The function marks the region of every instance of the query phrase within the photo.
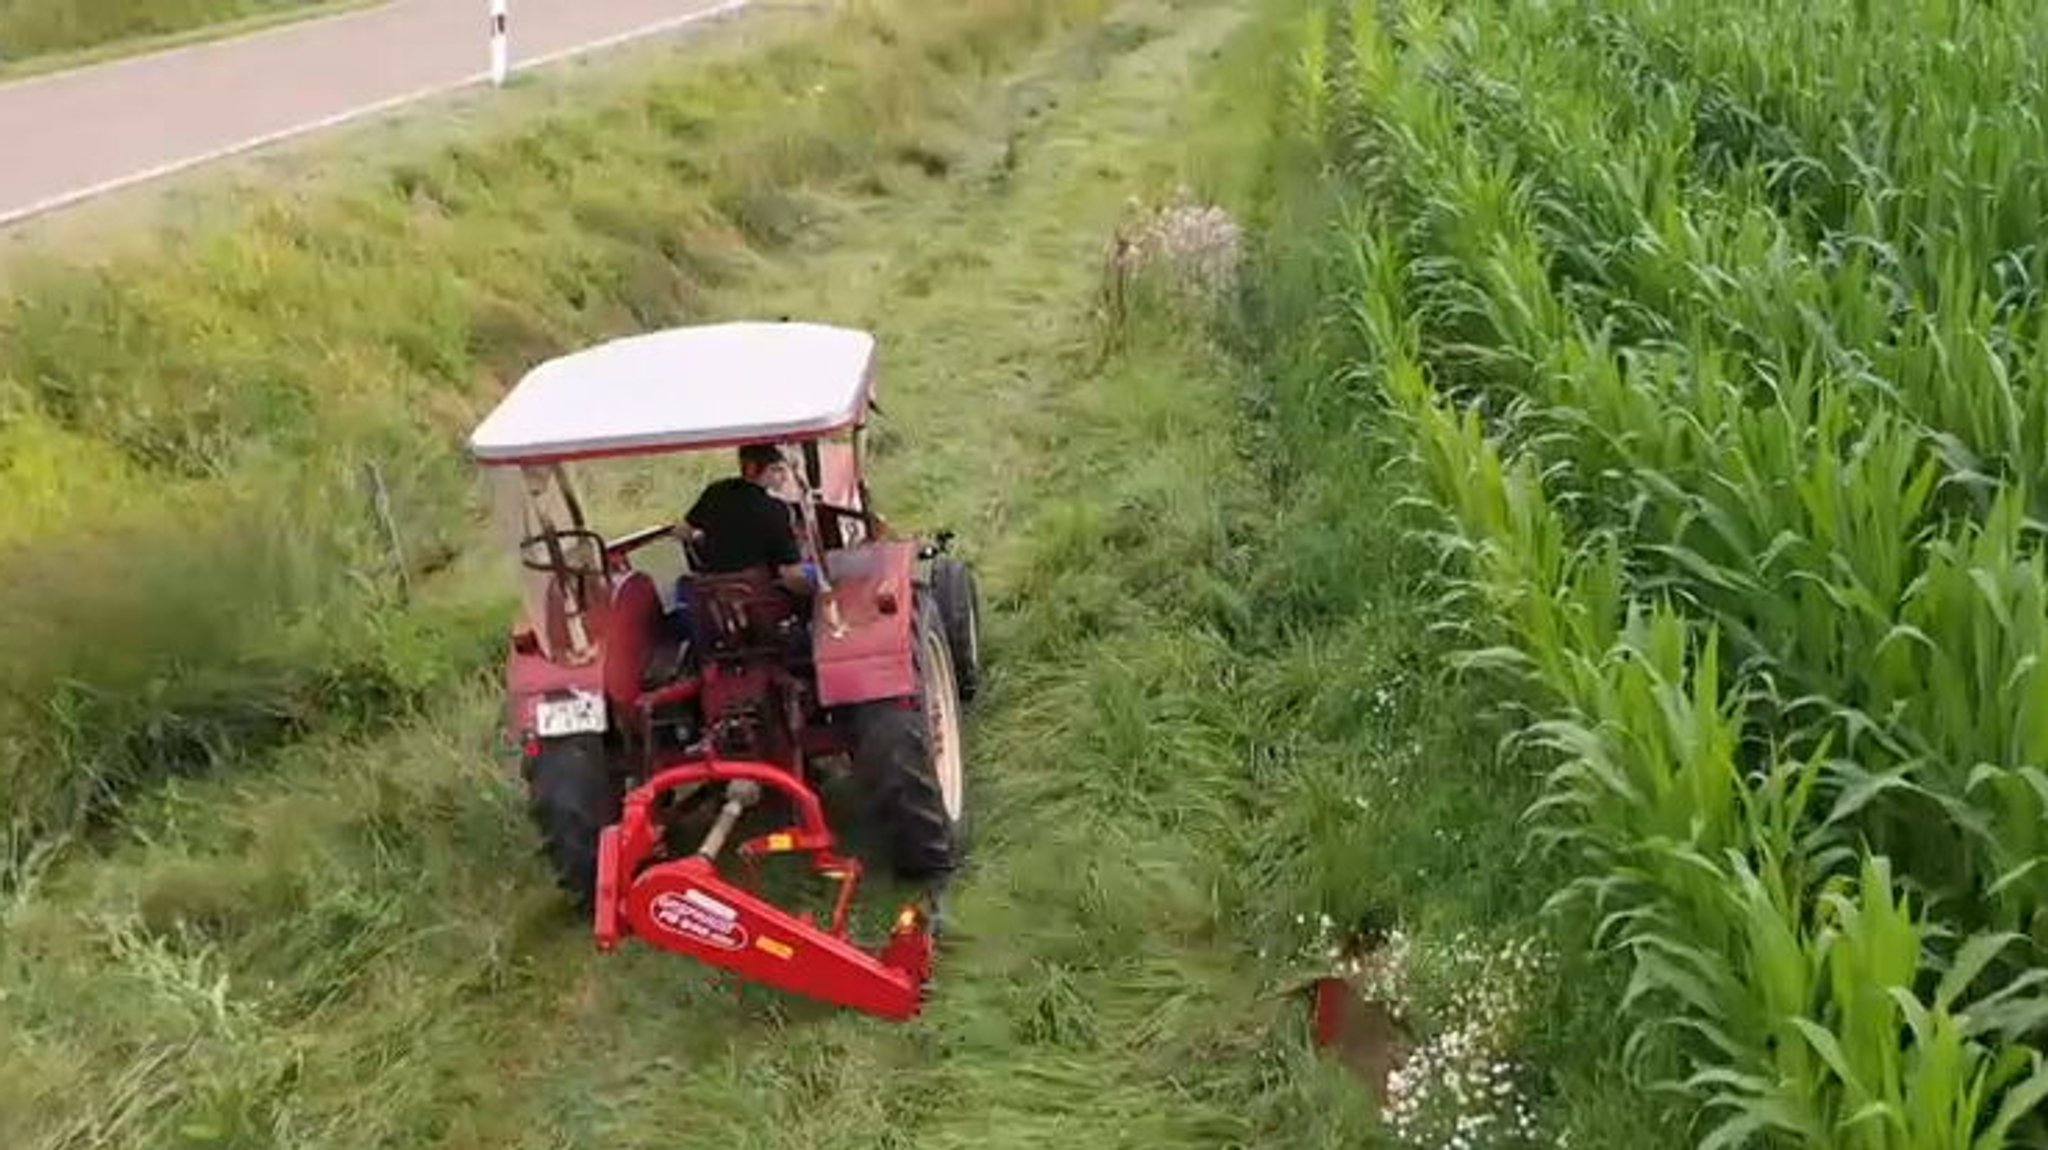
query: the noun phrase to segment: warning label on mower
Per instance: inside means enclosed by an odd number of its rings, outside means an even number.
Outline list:
[[[747,945],[748,931],[739,923],[736,909],[693,888],[680,893],[664,892],[656,896],[650,904],[650,912],[657,925],[675,935],[722,950],[740,950]]]

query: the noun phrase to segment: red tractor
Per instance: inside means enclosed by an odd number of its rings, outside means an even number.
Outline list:
[[[546,856],[564,889],[593,915],[597,945],[608,952],[628,935],[797,994],[896,1019],[917,1014],[934,957],[929,899],[959,862],[963,790],[962,708],[980,681],[978,600],[972,569],[946,552],[951,538],[900,538],[875,514],[861,468],[873,393],[875,341],[868,332],[776,321],[686,327],[618,340],[546,362],[522,378],[471,436],[472,455],[491,472],[518,550],[525,606],[507,655],[508,714]],[[710,573],[698,562],[693,529],[669,521],[610,539],[591,526],[565,466],[572,461],[772,444],[789,465],[780,503],[801,550],[806,583],[793,587],[772,566]],[[863,870],[828,822],[821,781],[835,774],[851,782],[893,872],[925,889],[900,912],[878,954],[855,945],[848,913]],[[797,853],[836,888],[826,924],[783,908],[718,869],[728,847],[753,871],[768,856]],[[676,577],[657,576],[661,559],[674,561]]]

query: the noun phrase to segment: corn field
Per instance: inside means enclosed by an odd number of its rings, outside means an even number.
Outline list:
[[[2039,239],[2048,204],[2048,4],[1975,0],[1557,0],[1547,3],[1360,0],[1312,5],[1298,38],[1289,126],[1330,194],[1328,352],[1342,368],[1309,402],[1334,426],[1369,418],[1401,437],[1446,565],[1445,621],[1469,629],[1471,669],[1501,675],[1526,717],[1514,746],[1550,775],[1532,820],[1541,844],[1577,859],[1582,879],[1558,900],[1595,911],[1599,941],[1627,956],[1636,1048],[1676,1054],[1706,1148],[1759,1145],[1884,1150],[2048,1145],[2048,1064],[2048,567],[2039,523],[2048,506],[2048,252]]]

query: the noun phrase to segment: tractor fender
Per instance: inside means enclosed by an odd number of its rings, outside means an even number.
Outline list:
[[[598,657],[585,665],[555,663],[542,654],[522,652],[516,646],[507,654],[506,677],[508,692],[507,728],[517,738],[533,732],[535,707],[547,695],[567,691],[603,694],[608,700],[613,726],[638,697],[642,671],[661,621],[660,595],[651,577],[636,571],[610,579],[610,600],[593,617],[593,641],[598,645]]]
[[[602,638],[605,691],[615,709],[630,709],[639,696],[650,652],[663,626],[663,607],[655,581],[646,573],[635,570],[613,578],[611,601]]]
[[[917,584],[918,547],[913,541],[868,542],[828,553],[826,570],[834,588],[814,606],[811,636],[819,704],[834,707],[917,695],[918,683],[914,660],[915,622],[921,588]]]

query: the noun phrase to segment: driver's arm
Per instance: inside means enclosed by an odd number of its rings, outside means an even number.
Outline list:
[[[762,536],[781,582],[793,594],[803,597],[811,597],[816,587],[810,569],[811,565],[804,562],[789,509],[778,501],[767,521],[761,524]]]

